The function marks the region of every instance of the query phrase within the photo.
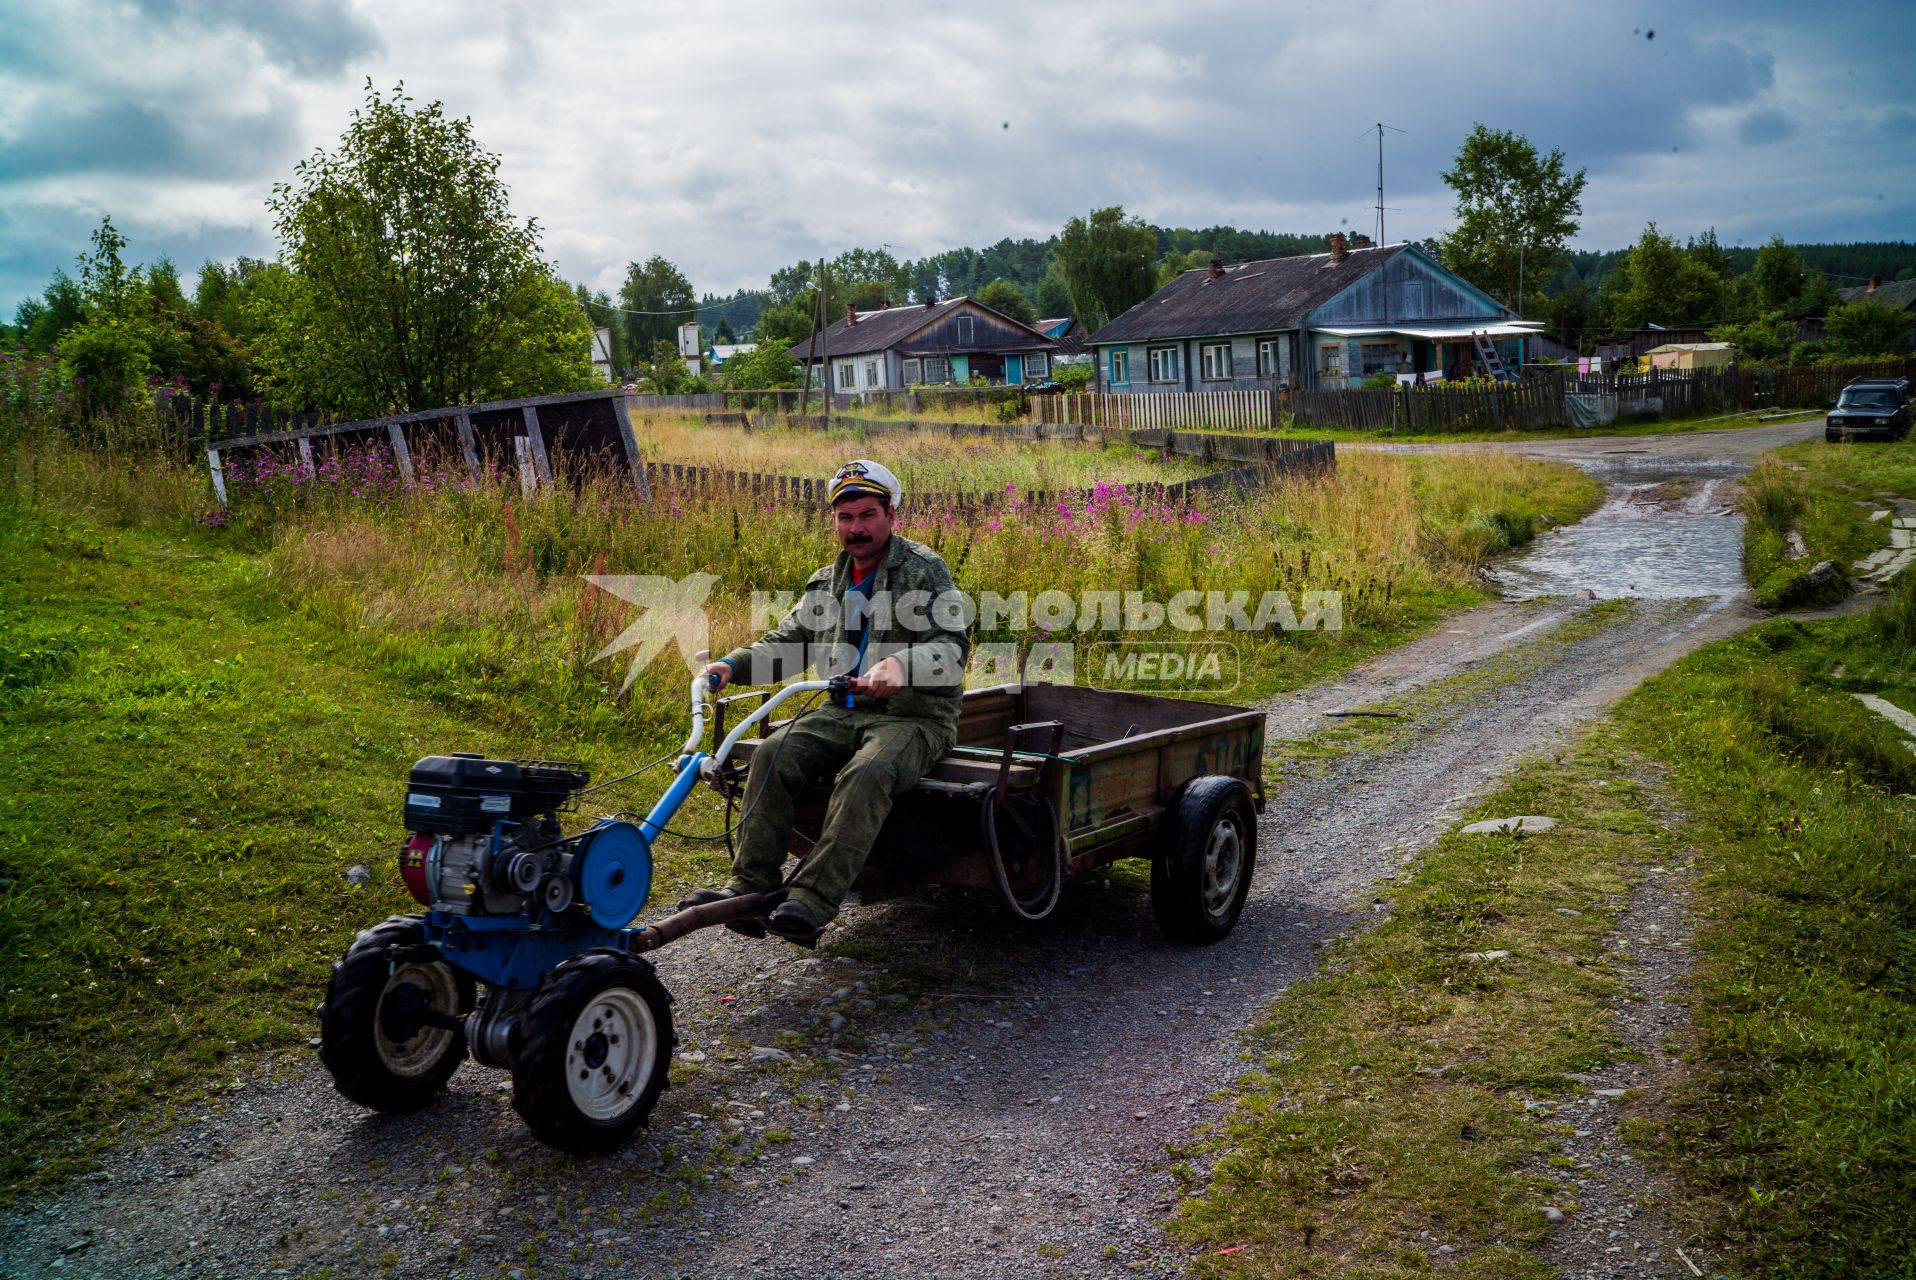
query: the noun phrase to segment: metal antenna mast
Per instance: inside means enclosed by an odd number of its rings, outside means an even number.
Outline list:
[[[1377,244],[1381,246],[1386,243],[1385,231],[1384,178],[1384,132],[1387,128],[1392,131],[1403,133],[1408,131],[1378,121],[1374,126],[1378,141],[1378,175],[1376,211],[1377,217]],[[1367,129],[1366,133],[1373,131]]]

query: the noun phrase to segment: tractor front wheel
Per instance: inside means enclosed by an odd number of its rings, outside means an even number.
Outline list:
[[[470,977],[455,970],[425,944],[421,924],[415,917],[397,916],[359,934],[343,959],[336,964],[320,1014],[320,1056],[342,1094],[356,1103],[387,1113],[417,1109],[442,1090],[468,1052],[460,1020],[475,1007],[475,986]]]
[[[620,952],[601,950],[582,953],[555,968],[542,981],[511,1033],[514,1106],[536,1137],[548,1145],[575,1154],[599,1153],[619,1147],[651,1112],[665,1087],[674,1037],[669,995],[646,960]]]

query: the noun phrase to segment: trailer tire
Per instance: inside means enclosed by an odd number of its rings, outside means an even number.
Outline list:
[[[419,1024],[419,1011],[462,1017],[475,1005],[475,983],[425,946],[422,925],[417,917],[396,916],[360,933],[342,960],[336,963],[320,1010],[320,1056],[342,1094],[353,1102],[383,1112],[403,1112],[421,1107],[442,1090],[468,1053],[463,1029]]]
[[[616,1149],[647,1119],[666,1086],[674,1036],[670,996],[649,963],[635,956],[611,950],[594,950],[572,957],[546,975],[511,1032],[514,1107],[540,1141],[571,1154],[592,1154]]]
[[[1255,810],[1248,785],[1236,777],[1209,775],[1193,779],[1181,792],[1168,846],[1152,862],[1151,896],[1154,915],[1162,931],[1174,941],[1202,945],[1218,942],[1233,930],[1246,902],[1255,866],[1257,831]]]

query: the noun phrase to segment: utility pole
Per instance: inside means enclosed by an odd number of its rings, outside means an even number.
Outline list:
[[[823,398],[822,409],[825,427],[830,428],[833,392],[828,347],[828,331],[831,321],[828,305],[828,293],[829,269],[826,260],[821,256],[819,266],[818,306],[820,319],[818,325],[818,338],[823,387]]]
[[[819,330],[818,323],[819,313],[819,299],[815,297],[814,306],[811,315],[811,334],[808,344],[808,356],[802,372],[801,397],[799,408],[799,415],[802,419],[808,413],[812,363],[818,354]]]

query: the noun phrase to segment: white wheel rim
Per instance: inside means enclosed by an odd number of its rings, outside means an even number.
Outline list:
[[[447,1028],[422,1026],[408,1039],[402,1042],[389,1039],[384,1018],[385,1003],[401,985],[410,983],[426,996],[433,1010],[443,1013],[457,1013],[458,995],[452,973],[443,963],[409,963],[398,965],[388,979],[374,1013],[374,1035],[379,1055],[387,1070],[398,1077],[411,1078],[427,1073],[440,1063],[451,1044],[455,1033]]]
[[[566,1082],[573,1103],[584,1116],[599,1123],[616,1121],[639,1102],[644,1086],[657,1058],[659,1038],[651,1008],[637,992],[627,987],[612,987],[595,995],[576,1018],[570,1032],[565,1062]]]
[[[1213,916],[1221,915],[1227,910],[1238,888],[1242,865],[1242,838],[1236,821],[1229,817],[1219,818],[1211,829],[1204,856],[1203,895],[1205,910]]]

